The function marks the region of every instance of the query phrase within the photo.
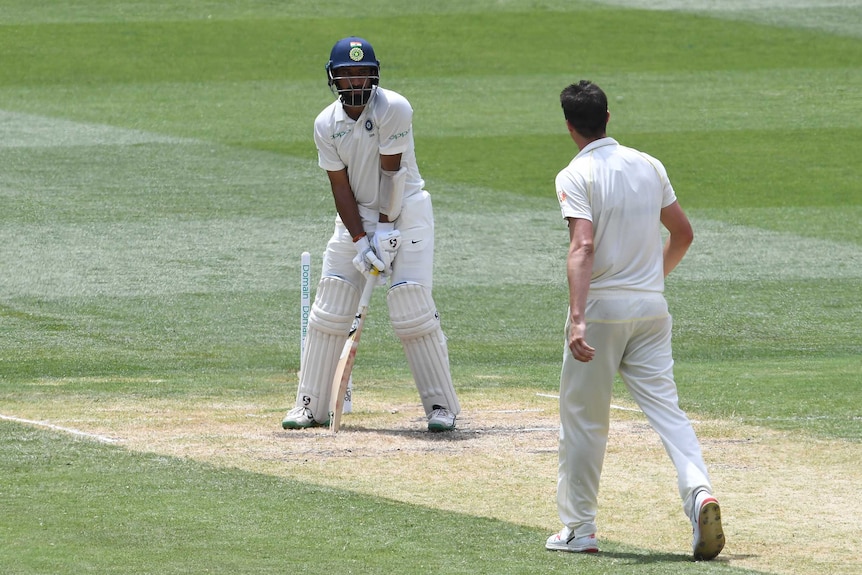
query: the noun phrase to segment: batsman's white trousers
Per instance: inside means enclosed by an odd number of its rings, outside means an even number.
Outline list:
[[[433,273],[434,239],[434,222],[430,195],[423,191],[403,199],[401,214],[395,223],[401,234],[401,240],[389,280],[392,286],[387,298],[393,329],[402,342],[418,390],[427,414],[431,413],[436,405],[443,406],[456,415],[460,412],[460,406],[452,383],[446,342],[431,293]],[[356,252],[351,236],[341,221],[337,219],[335,230],[327,245],[323,261],[322,278],[338,277],[353,285],[358,295],[367,279],[352,264]],[[326,372],[327,362],[322,358],[319,365],[304,364],[297,396],[297,406],[308,404],[314,413],[322,405],[328,405],[329,390],[327,377],[318,375]],[[320,302],[320,294],[341,293],[345,290],[319,290],[313,307],[330,309],[342,302]],[[376,214],[362,214],[366,231],[369,235],[376,230]],[[307,346],[306,355],[312,355]],[[346,329],[343,338],[347,338]]]
[[[402,212],[395,224],[401,235],[401,242],[394,262],[390,281],[391,285],[407,282],[417,283],[432,289],[433,280],[434,230],[433,212],[430,195],[426,191],[403,198]],[[335,276],[344,279],[361,291],[366,279],[352,263],[356,253],[352,238],[340,219],[336,223],[335,230],[326,247],[323,259],[322,276]],[[366,231],[370,236],[376,229],[376,213],[373,221],[364,221]]]
[[[632,396],[658,434],[677,471],[679,492],[686,515],[691,516],[694,494],[701,489],[712,490],[699,443],[687,415],[679,408],[677,391],[674,379],[671,346],[672,321],[663,294],[641,294],[624,297],[588,298],[586,340],[596,350],[594,359],[587,363],[576,361],[568,347],[569,322],[566,326],[566,342],[560,382],[560,427],[557,502],[560,519],[578,537],[595,533],[599,484],[608,438],[611,400],[614,376],[618,372]]]

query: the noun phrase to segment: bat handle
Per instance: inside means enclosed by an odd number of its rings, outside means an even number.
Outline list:
[[[380,272],[373,267],[370,274],[366,276],[366,282],[360,298],[359,306],[364,307],[369,304],[373,290],[377,282],[377,277]]]

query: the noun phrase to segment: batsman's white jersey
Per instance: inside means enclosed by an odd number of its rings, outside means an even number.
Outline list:
[[[328,171],[338,171],[346,168],[367,232],[373,232],[378,221],[379,201],[379,155],[391,155],[402,154],[400,166],[408,168],[404,192],[404,200],[423,192],[424,184],[419,172],[415,155],[412,122],[413,111],[407,99],[393,91],[377,87],[376,92],[357,120],[351,119],[345,112],[340,100],[336,100],[318,115],[314,124],[314,138],[318,151],[319,166]]]
[[[607,137],[588,144],[556,178],[556,190],[563,217],[589,220],[593,223],[594,263],[585,312],[587,342],[595,348],[595,357],[587,363],[578,362],[565,346],[560,385],[560,414],[561,420],[557,502],[560,519],[578,537],[595,533],[599,482],[607,441],[614,375],[619,374],[633,397],[659,435],[677,470],[679,492],[687,515],[691,516],[695,493],[700,489],[711,489],[700,446],[686,414],[679,408],[671,348],[671,319],[665,299],[660,211],[677,200],[663,165],[658,160]]]

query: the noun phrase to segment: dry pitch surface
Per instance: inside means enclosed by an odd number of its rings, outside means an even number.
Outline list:
[[[397,400],[359,389],[353,413],[345,416],[342,431],[336,435],[325,429],[282,431],[280,422],[283,412],[272,409],[286,398],[255,398],[262,404],[240,403],[207,404],[149,400],[143,403],[70,405],[67,398],[63,403],[10,406],[17,418],[43,422],[108,438],[130,449],[185,458],[341,488],[425,506],[504,520],[553,532],[559,527],[554,505],[558,414],[556,399],[525,390],[507,392],[507,396],[465,395],[456,433],[428,434],[420,406],[406,388]],[[862,497],[862,447],[857,443],[818,439],[725,421],[694,420],[723,512],[723,521],[728,542],[719,561],[768,573],[802,575],[825,571],[833,575],[856,575],[862,571],[858,550],[862,521],[856,505]],[[600,540],[620,542],[653,553],[688,554],[691,528],[680,507],[673,468],[657,437],[639,411],[624,403],[614,410],[600,500]]]

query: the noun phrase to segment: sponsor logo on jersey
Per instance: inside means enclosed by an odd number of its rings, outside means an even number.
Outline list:
[[[331,139],[335,140],[343,137],[347,135],[352,132],[352,128],[349,128],[332,134]]]
[[[409,135],[410,131],[409,128],[408,130],[395,134],[389,137],[389,140],[397,140],[405,137]]]

